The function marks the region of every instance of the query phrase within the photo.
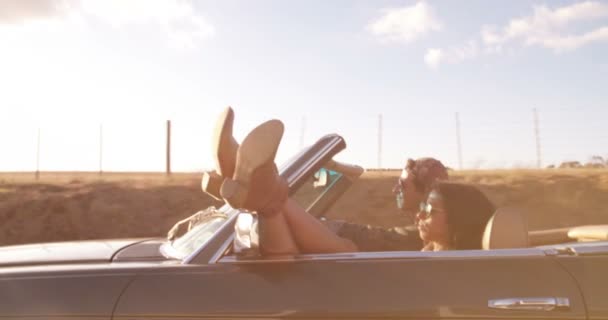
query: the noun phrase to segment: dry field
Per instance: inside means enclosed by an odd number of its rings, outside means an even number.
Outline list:
[[[40,180],[36,182],[32,173],[0,173],[0,245],[53,241],[126,237],[164,236],[173,223],[209,206],[221,204],[199,191],[199,174],[174,174],[169,178],[157,173],[105,173],[101,177],[95,173],[41,173]],[[598,170],[573,169],[569,170],[529,170],[461,171],[452,173],[453,180],[476,184],[499,206],[517,205],[527,210],[530,229],[538,229],[597,223],[608,223],[608,170]],[[361,178],[328,213],[328,217],[385,226],[408,224],[407,220],[396,209],[391,190],[399,171],[366,172]]]

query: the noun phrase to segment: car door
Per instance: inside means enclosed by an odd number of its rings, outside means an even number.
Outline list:
[[[407,319],[585,319],[585,305],[577,284],[555,259],[538,249],[513,250],[426,252],[398,252],[316,255],[267,259],[240,259],[228,256],[213,264],[201,266],[178,266],[139,275],[123,296],[117,308],[115,319],[162,319],[253,318],[276,319],[290,318],[307,319],[376,319],[382,317]]]
[[[293,261],[244,261],[228,257],[219,263],[240,265],[235,281],[248,285],[240,288],[254,288],[255,294],[242,291],[235,298],[240,301],[256,301],[250,305],[235,303],[235,309],[248,316],[257,315],[319,319],[338,318],[364,318],[373,319],[383,317],[406,319],[520,319],[550,318],[555,319],[585,319],[585,304],[576,282],[553,257],[547,255],[541,250],[533,248],[514,250],[423,252],[395,252],[305,256],[298,257]]]
[[[136,273],[126,269],[115,268],[106,263],[84,263],[78,264],[34,265],[6,267],[0,270],[0,319],[70,319],[107,320],[111,319],[113,309],[121,293]]]
[[[608,319],[608,276],[605,274],[608,269],[608,241],[595,242],[573,243],[565,245],[559,250],[554,250],[556,260],[566,268],[577,280],[583,292],[587,308],[588,315],[588,319]]]
[[[326,273],[327,277],[317,282],[319,298],[313,303],[318,308],[330,311],[322,316],[339,317],[390,317],[414,319],[426,318],[431,319],[532,319],[536,318],[585,319],[585,305],[576,282],[554,259],[538,249],[515,250],[371,253],[357,254],[350,258],[340,259],[320,265],[318,272]],[[562,306],[552,306],[553,302]]]

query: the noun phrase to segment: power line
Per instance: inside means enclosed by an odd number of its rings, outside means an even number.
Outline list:
[[[378,119],[378,168],[382,168],[382,133],[383,129],[382,124],[382,114],[379,114]]]
[[[460,129],[460,123],[459,114],[457,111],[455,115],[456,125],[457,149],[458,155],[459,169],[461,170],[463,169],[462,150],[461,140]]]
[[[103,157],[103,126],[104,125],[100,124],[99,131],[99,174],[101,177],[103,170],[103,165],[102,161]]]
[[[434,122],[433,126],[440,129],[424,130],[423,139],[408,145],[407,151],[413,153],[423,153],[453,159],[455,168],[463,169],[470,168],[479,161],[474,160],[477,154],[484,156],[489,161],[501,161],[510,163],[516,161],[529,163],[531,167],[543,168],[551,163],[558,163],[564,159],[587,159],[590,155],[608,155],[608,132],[601,122],[603,117],[596,115],[592,116],[565,112],[559,117],[557,111],[545,110],[543,106],[533,106],[525,113],[517,112],[517,117],[503,117],[502,113],[498,115],[475,114],[459,111],[452,114],[442,114],[438,122]],[[420,136],[420,123],[405,127],[392,125],[397,122],[389,115],[387,126],[387,161],[384,165],[384,113],[357,116],[367,119],[350,123],[354,127],[364,123],[371,124],[364,128],[373,130],[373,117],[377,115],[377,166],[381,168],[402,162],[396,159],[402,147],[401,137]],[[41,138],[41,127],[34,126],[25,129],[31,133],[30,138],[36,138],[33,134],[37,130],[37,141],[31,141],[21,150],[16,144],[12,153],[27,152],[25,159],[35,157],[36,180],[40,178],[42,161],[45,161],[45,170],[52,170],[57,167],[57,159],[54,155],[58,141],[62,142],[61,148],[72,139],[70,128],[61,128],[62,135],[57,135],[55,128],[48,129],[45,137],[46,149],[42,151]],[[93,160],[87,163],[87,168],[97,172],[94,162],[98,160],[99,175],[104,175],[105,145],[111,147],[115,145],[113,137],[117,134],[124,139],[133,133],[126,130],[122,132],[114,129],[104,132],[104,124],[97,122],[87,134],[93,153],[95,140],[98,140],[98,159],[83,158],[81,162]],[[369,153],[373,143],[373,135],[354,129],[349,136],[344,136],[348,142],[365,136],[365,140],[349,146],[350,154],[372,156],[372,159],[365,159],[368,166],[373,166],[373,153]],[[301,116],[301,130],[299,135],[295,135],[292,142],[304,147],[307,131],[307,116]],[[171,173],[171,129],[167,120],[167,172]],[[456,129],[456,150],[445,149],[446,134],[449,140],[449,130]],[[155,129],[154,144],[162,143],[163,129],[162,124]],[[463,157],[463,139],[467,141],[467,161]],[[466,122],[461,124],[460,113],[466,116]],[[455,128],[449,129],[450,121],[455,121]],[[543,122],[540,121],[540,108],[543,108]],[[453,151],[457,151],[457,158],[450,157]],[[525,116],[532,110],[532,119]],[[162,168],[162,157],[159,162],[158,168]],[[522,121],[529,123],[522,129]],[[584,115],[590,118],[583,122]],[[530,128],[530,119],[534,127]],[[533,141],[529,135],[534,134]],[[52,151],[43,154],[47,149]]]
[[[41,132],[40,128],[38,128],[37,141],[37,145],[36,164],[36,168],[35,179],[38,180],[39,180],[40,170],[39,172],[40,156],[40,148]]]
[[[166,173],[168,177],[171,173],[171,121],[167,119],[166,146]]]
[[[539,122],[538,113],[536,108],[533,109],[534,119],[534,129],[536,141],[536,147],[537,163],[537,167],[540,169],[542,167],[541,156],[540,132],[539,126]]]

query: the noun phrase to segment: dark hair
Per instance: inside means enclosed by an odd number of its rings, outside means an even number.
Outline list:
[[[458,250],[475,249],[481,249],[483,232],[487,223],[495,211],[495,207],[487,197],[477,188],[471,185],[451,182],[437,182],[433,188],[441,195],[447,215],[447,221],[453,247]]]

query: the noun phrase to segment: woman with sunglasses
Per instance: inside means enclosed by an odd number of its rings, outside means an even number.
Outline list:
[[[429,195],[426,202],[421,203],[419,212],[417,216],[417,225],[421,239],[427,243],[421,251],[466,250],[481,249],[482,237],[485,227],[495,210],[494,206],[486,196],[478,189],[470,185],[456,183],[440,182],[435,185]]]
[[[352,241],[360,251],[419,251],[426,243],[420,239],[416,224],[416,215],[419,209],[419,204],[426,199],[434,183],[448,179],[448,170],[438,159],[426,157],[417,159],[408,159],[395,186],[392,191],[396,197],[398,209],[411,219],[412,224],[387,228],[333,220],[323,222],[328,226],[340,237]]]
[[[393,193],[396,197],[398,208],[411,218],[412,222],[416,223],[416,214],[419,210],[419,204],[426,199],[433,185],[438,181],[448,180],[448,172],[446,167],[437,159],[427,157],[414,160],[409,158],[396,184],[393,189]]]

